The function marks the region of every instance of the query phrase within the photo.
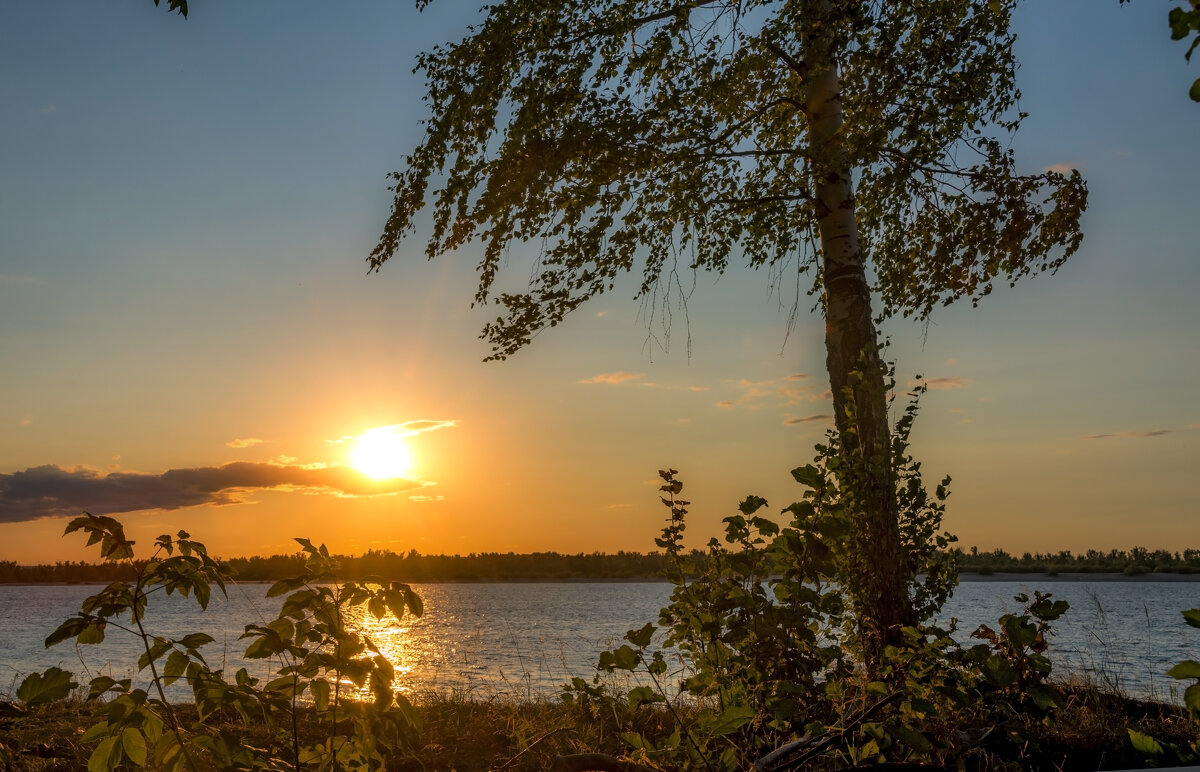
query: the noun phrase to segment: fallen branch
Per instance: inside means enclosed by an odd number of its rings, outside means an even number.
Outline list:
[[[810,759],[841,738],[852,729],[901,696],[899,691],[885,697],[869,707],[839,730],[823,736],[819,740],[807,734],[796,740],[788,743],[756,761],[754,765],[755,772],[773,772],[792,766],[797,766]]]

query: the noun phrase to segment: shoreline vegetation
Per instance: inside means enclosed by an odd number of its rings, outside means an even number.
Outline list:
[[[339,578],[355,579],[378,574],[413,583],[467,582],[652,581],[663,580],[664,573],[675,568],[664,552],[575,553],[542,552],[530,553],[473,553],[466,555],[424,555],[414,550],[404,554],[373,550],[358,556],[335,556],[340,563]],[[951,550],[962,581],[1006,581],[1037,574],[1040,581],[1200,581],[1200,548],[1173,552],[1135,547],[1128,550],[1040,553],[1015,556],[1003,550]],[[68,561],[51,564],[21,565],[13,561],[0,561],[0,584],[75,584],[129,580],[136,570],[128,563]],[[305,557],[298,554],[231,558],[221,562],[239,582],[273,582],[303,570]],[[693,549],[688,558],[693,566],[700,566],[705,553]]]
[[[610,715],[590,711],[578,705],[550,700],[519,700],[476,695],[432,693],[414,696],[413,705],[419,720],[403,748],[388,758],[384,769],[394,772],[426,772],[430,770],[455,770],[459,772],[607,769],[654,772],[653,757],[642,757],[642,765],[626,761],[619,723]],[[1129,729],[1172,743],[1188,743],[1195,727],[1183,708],[1127,697],[1082,684],[1063,685],[1064,703],[1052,725],[1028,717],[1023,730],[1028,742],[1005,764],[996,759],[973,768],[1053,770],[1058,771],[1145,769],[1147,758],[1128,741]],[[92,748],[82,740],[80,727],[86,725],[96,708],[90,703],[73,699],[28,709],[0,700],[0,741],[19,751],[7,769],[35,772],[86,769]],[[638,710],[635,727],[647,741],[661,743],[677,730],[677,717],[661,707]],[[247,725],[234,714],[210,716],[208,723],[252,746],[270,742],[266,726],[253,722]],[[315,717],[302,716],[297,730],[307,742],[321,738],[323,728]],[[938,770],[946,767],[922,764],[880,765],[874,769]],[[185,726],[199,723],[192,705],[176,707]],[[600,766],[571,766],[584,758],[602,762]]]

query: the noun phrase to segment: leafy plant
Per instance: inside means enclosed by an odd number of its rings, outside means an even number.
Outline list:
[[[138,637],[143,647],[137,670],[150,672],[150,690],[134,688],[132,678],[93,677],[86,698],[96,703],[95,722],[84,732],[82,741],[97,743],[88,761],[89,772],[110,772],[119,768],[192,769],[382,769],[386,752],[402,744],[406,732],[418,724],[412,705],[393,690],[394,669],[370,639],[354,626],[355,610],[362,607],[375,618],[422,614],[422,602],[408,585],[371,578],[339,585],[332,582],[338,565],[325,547],[297,538],[306,556],[305,573],[271,586],[268,596],[287,595],[277,618],[264,625],[247,624],[242,639],[250,639],[245,658],[275,658],[280,665],[275,678],[262,685],[242,667],[229,682],[221,671],[211,669],[200,651],[213,637],[199,632],[172,638],[149,633],[145,621],[150,596],[159,592],[193,598],[202,610],[207,608],[214,586],[224,595],[230,576],[188,532],[159,536],[150,559],[135,561],[133,546],[116,519],[86,513],[67,524],[66,533],[84,531],[106,561],[125,561],[134,580],[114,582],[83,601],[80,612],[63,622],[46,640],[46,647],[72,639],[78,644],[98,644],[111,628]],[[64,698],[75,686],[68,672],[54,668],[25,678],[16,696],[29,706]],[[232,733],[211,728],[205,721],[216,714],[261,722],[268,728],[274,741],[269,748],[254,748]],[[199,723],[185,728],[166,690],[180,680],[191,687]],[[300,715],[321,727],[322,738],[314,743],[301,743]],[[360,690],[369,693],[370,700],[358,700]]]
[[[931,754],[932,744],[917,728],[948,700],[933,684],[965,703],[969,671],[947,633],[925,624],[949,595],[958,577],[947,549],[954,539],[939,530],[949,479],[928,494],[922,482],[920,467],[906,451],[921,389],[894,428],[892,449],[904,560],[900,570],[919,619],[865,669],[864,646],[878,635],[869,635],[871,599],[860,596],[870,574],[857,547],[859,502],[844,479],[853,473],[844,461],[836,434],[819,446],[815,463],[792,470],[793,479],[807,488],[801,500],[782,510],[783,523],[763,515],[767,500],[749,495],[725,521],[724,540],[711,539],[701,561],[693,561],[683,545],[689,503],[681,498],[683,486],[675,470],[662,471],[661,501],[671,514],[656,545],[667,553],[674,590],[657,623],[626,633],[626,644],[600,655],[600,672],[625,671],[649,679],[608,698],[622,707],[611,714],[618,717],[661,702],[675,713],[679,732],[657,746],[642,736],[627,732],[626,738],[634,753],[681,766],[728,770],[747,768],[780,746],[791,744],[795,753],[777,762],[785,767],[819,755],[838,756],[851,763]],[[577,678],[568,692],[571,700],[596,702],[603,696]]]

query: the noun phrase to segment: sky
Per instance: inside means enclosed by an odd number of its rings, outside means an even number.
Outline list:
[[[419,51],[463,36],[472,17],[459,2],[437,1],[421,14],[406,2],[192,3],[188,20],[132,0],[121,3],[2,3],[0,9],[0,561],[95,560],[79,536],[61,537],[68,518],[84,510],[117,516],[143,548],[158,534],[185,528],[220,556],[293,552],[298,535],[350,554],[376,549],[433,553],[651,550],[667,511],[658,503],[658,469],[677,468],[692,506],[688,539],[701,547],[746,494],[763,495],[780,510],[802,494],[787,472],[809,461],[831,423],[821,321],[804,297],[798,322],[789,330],[790,299],[772,291],[768,275],[748,270],[697,276],[694,292],[667,332],[648,318],[631,282],[589,303],[506,362],[483,363],[489,348],[477,337],[490,309],[471,309],[477,249],[426,261],[419,232],[377,276],[365,264],[391,205],[386,176],[421,139],[423,81],[411,71]],[[1060,271],[996,291],[977,308],[964,304],[937,311],[928,325],[897,319],[884,324],[900,385],[929,379],[911,446],[930,483],[953,476],[946,526],[966,546],[1014,551],[1200,547],[1200,305],[1200,241],[1196,234],[1200,109],[1186,94],[1200,70],[1169,37],[1166,1],[1026,0],[1014,16],[1025,125],[1011,142],[1023,172],[1061,165],[1081,169],[1091,190],[1083,246]],[[374,480],[355,467],[356,438],[380,427],[407,445],[412,467]]]

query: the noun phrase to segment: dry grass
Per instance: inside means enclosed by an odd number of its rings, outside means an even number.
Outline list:
[[[417,701],[423,723],[422,731],[388,761],[387,769],[406,772],[509,770],[515,772],[549,769],[556,756],[584,752],[601,752],[620,756],[624,747],[618,735],[623,729],[611,716],[549,701],[520,702],[502,698],[484,699],[469,696],[426,695]],[[993,745],[990,753],[964,759],[967,769],[1034,769],[1059,771],[1138,768],[1146,765],[1146,760],[1129,745],[1126,729],[1132,728],[1167,742],[1186,743],[1200,737],[1200,726],[1180,709],[1156,703],[1138,701],[1083,685],[1069,688],[1067,704],[1051,724],[1032,723],[1025,728],[1025,745]],[[0,740],[15,757],[5,771],[60,772],[85,769],[90,749],[78,741],[91,721],[91,706],[73,700],[27,712],[0,702]],[[648,737],[663,737],[672,730],[670,718],[665,712],[642,709],[635,729]],[[264,728],[230,723],[227,728],[242,734],[251,745],[268,743]],[[185,723],[189,718],[189,706],[179,708]],[[314,734],[320,729],[310,725],[301,731]]]

